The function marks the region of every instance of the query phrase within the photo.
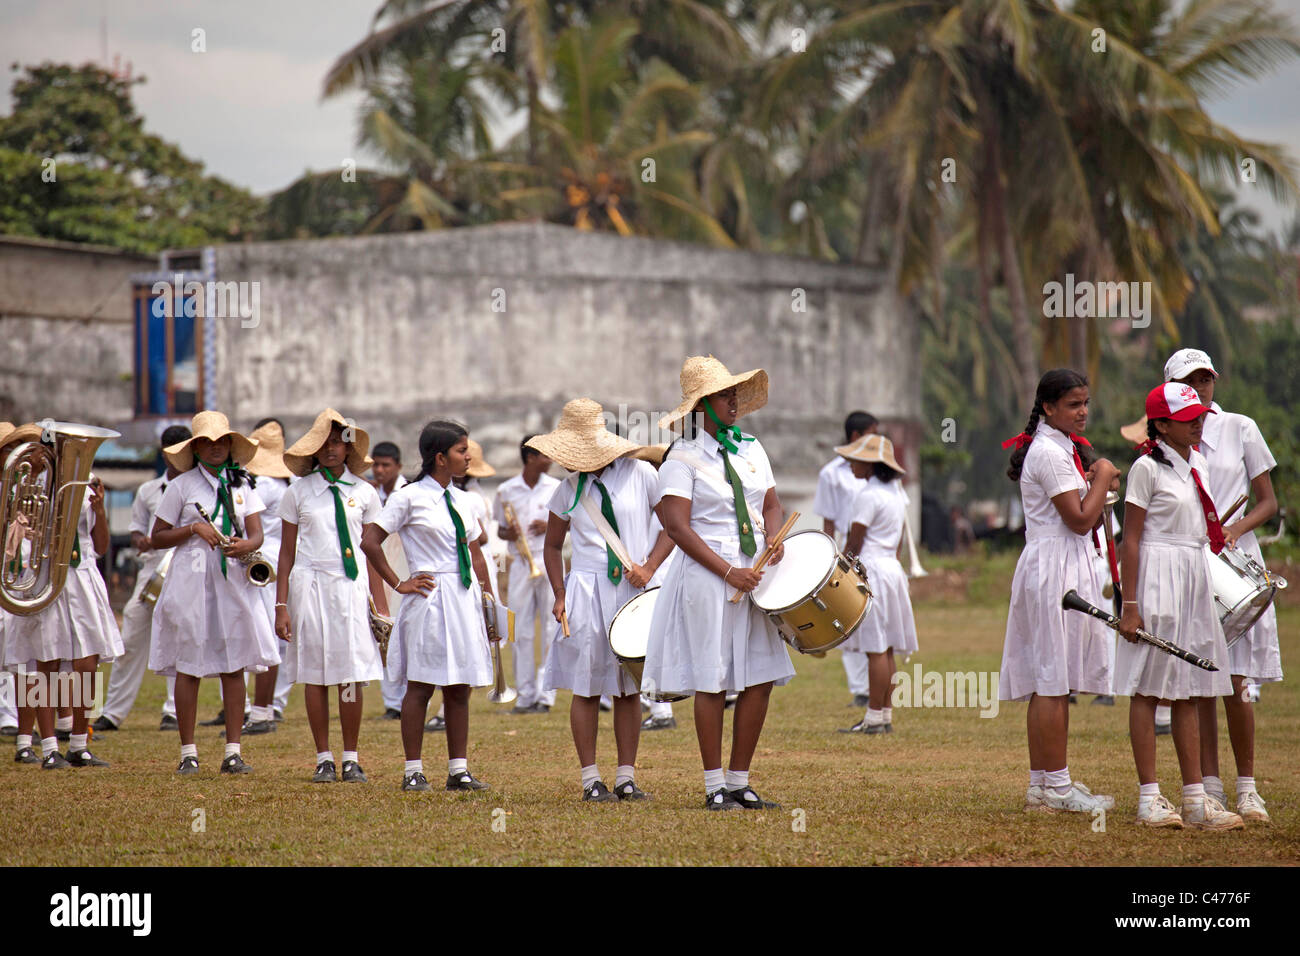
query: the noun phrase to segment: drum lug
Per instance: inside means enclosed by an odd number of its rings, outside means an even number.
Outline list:
[[[860,593],[865,594],[869,593],[868,589],[868,585],[863,581],[858,581],[856,586]]]
[[[844,630],[843,626],[839,620],[836,619],[832,621],[832,625],[837,632],[843,634]]]
[[[814,604],[819,610],[823,611],[827,611],[827,605],[818,597],[814,596],[812,600]]]

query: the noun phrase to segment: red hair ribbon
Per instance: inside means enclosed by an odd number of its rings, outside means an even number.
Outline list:
[[[1144,441],[1136,445],[1135,448],[1139,455],[1147,455],[1151,454],[1156,450],[1157,442],[1153,439],[1148,438]]]
[[[1004,450],[1010,448],[1014,445],[1017,449],[1021,449],[1032,443],[1033,437],[1024,432],[1017,435],[1002,442],[1001,446]]]
[[[1090,442],[1085,437],[1071,433],[1070,434],[1071,439],[1075,444],[1088,447],[1092,447]]]

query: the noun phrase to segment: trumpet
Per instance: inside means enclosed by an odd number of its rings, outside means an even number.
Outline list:
[[[260,551],[240,556],[236,559],[245,566],[246,579],[252,585],[258,587],[266,587],[275,577],[275,569]],[[232,538],[222,533],[212,521],[205,509],[196,503],[195,507],[202,519],[206,521],[218,535],[220,547],[224,549],[231,544]]]
[[[543,572],[537,565],[529,547],[526,536],[518,520],[512,505],[508,502],[502,502],[504,516],[516,535],[515,543],[519,553],[529,564],[529,579],[535,579],[541,576]]]
[[[377,643],[382,663],[386,666],[387,651],[392,631],[395,621],[380,614],[371,595],[368,599],[369,622],[372,633]]]
[[[487,697],[490,703],[508,703],[516,699],[517,691],[507,685],[500,650],[502,636],[498,633],[495,601],[487,591],[483,590],[481,594],[483,615],[489,641],[493,666],[494,684]]]
[[[174,549],[170,549],[163,557],[155,571],[141,592],[141,602],[150,605],[155,605],[160,594],[174,554]]]

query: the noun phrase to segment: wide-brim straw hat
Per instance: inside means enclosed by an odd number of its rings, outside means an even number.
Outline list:
[[[756,369],[734,375],[717,359],[711,356],[691,356],[685,360],[680,375],[682,402],[675,410],[659,420],[658,427],[677,430],[681,420],[691,413],[700,399],[733,387],[737,387],[737,419],[762,408],[767,403],[768,377],[764,369]]]
[[[1137,421],[1120,428],[1120,433],[1123,438],[1134,446],[1139,445],[1146,441],[1148,437],[1147,418],[1145,415]]]
[[[641,446],[610,431],[607,427],[602,406],[590,398],[578,398],[565,404],[557,427],[551,432],[533,437],[526,444],[546,455],[562,467],[571,472],[592,472],[604,467],[616,459],[639,450]]]
[[[852,443],[835,447],[834,452],[847,459],[871,463],[881,462],[900,474],[907,474],[895,458],[892,440],[877,434],[871,434],[862,437]]]
[[[283,432],[278,423],[271,422],[253,431],[249,437],[257,441],[258,445],[256,453],[246,466],[246,470],[254,475],[276,478],[291,478],[294,473],[286,466],[282,457],[285,449]]]
[[[16,426],[9,422],[0,422],[0,448],[7,445],[40,440],[43,430],[39,425],[32,423]],[[4,462],[0,461],[0,467],[3,467]]]
[[[328,408],[319,414],[308,432],[283,454],[284,463],[292,473],[301,477],[310,473],[313,469],[312,458],[321,448],[331,432],[332,426],[336,424],[345,429],[351,428],[353,433],[351,444],[345,463],[347,468],[357,475],[362,475],[373,462],[368,456],[370,441],[368,433],[360,427],[350,422],[334,409]]]
[[[178,471],[188,471],[195,464],[195,457],[191,445],[194,440],[200,438],[215,441],[227,436],[231,437],[230,458],[238,465],[246,465],[256,454],[257,442],[232,429],[226,416],[218,411],[204,411],[194,415],[191,424],[191,438],[163,449],[164,458]]]
[[[485,461],[482,445],[471,438],[468,442],[468,451],[471,463],[467,471],[467,477],[477,479],[490,477],[496,474],[496,469]]]
[[[648,462],[657,467],[662,464],[669,445],[667,443],[642,446],[634,452],[630,453],[627,457],[636,459]]]

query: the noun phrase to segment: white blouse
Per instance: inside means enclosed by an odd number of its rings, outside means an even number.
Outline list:
[[[1217,402],[1211,405],[1217,414],[1206,415],[1200,446],[1208,467],[1208,490],[1218,509],[1226,509],[1248,491],[1252,479],[1273,469],[1276,463],[1255,421],[1247,416],[1223,412]],[[1244,512],[1239,511],[1235,517],[1239,519]]]
[[[147,537],[151,535],[155,516],[163,496],[169,483],[166,473],[142,483],[137,489],[133,501],[129,532],[138,533]],[[169,549],[152,548],[139,557],[140,563],[137,579],[148,580],[152,575]]]
[[[218,481],[201,464],[197,464],[169,483],[154,518],[163,520],[173,527],[180,527],[201,519],[194,505],[201,505],[219,530],[223,527],[223,518],[216,514]],[[245,485],[230,489],[238,525],[246,537],[246,517],[265,511],[265,504],[256,490]],[[178,546],[178,552],[174,560],[179,561],[186,551],[199,550],[204,553],[214,550],[201,538],[195,534]],[[232,527],[231,535],[236,535]]]
[[[814,513],[835,523],[837,536],[845,536],[849,529],[855,497],[863,482],[853,474],[850,463],[841,456],[823,466],[819,473],[813,505]]]
[[[1059,511],[1051,500],[1055,497],[1069,491],[1076,491],[1082,500],[1087,490],[1087,484],[1074,462],[1074,444],[1070,436],[1041,421],[1023,461],[1019,483],[1025,520],[1026,538],[1071,536],[1076,534],[1065,523]]]
[[[279,516],[284,522],[297,526],[297,542],[294,560],[296,566],[309,566],[344,573],[343,561],[336,519],[335,497],[329,489],[330,484],[321,473],[312,473],[286,488],[279,507]],[[345,467],[339,482],[351,482],[351,486],[339,483],[353,554],[359,571],[358,579],[364,579],[366,572],[365,559],[360,547],[364,525],[376,522],[382,511],[378,493],[369,483],[357,476]]]
[[[463,491],[453,486],[444,489],[430,474],[391,493],[375,523],[389,534],[399,533],[410,572],[457,572],[459,568],[455,529],[444,495],[450,489],[452,502],[465,528],[467,544],[471,544],[479,538],[483,531],[472,500],[473,493]]]
[[[1206,466],[1204,457],[1196,449],[1190,452],[1190,461],[1186,461],[1161,440],[1158,446],[1172,466],[1161,464],[1149,455],[1142,456],[1132,466],[1128,475],[1125,500],[1145,510],[1144,537],[1150,533],[1170,535],[1207,541],[1206,516],[1190,471],[1195,467],[1205,482]]]
[[[662,528],[652,509],[658,490],[658,477],[652,465],[640,460],[619,458],[606,467],[598,479],[605,487],[610,497],[620,539],[634,562],[644,564]],[[582,503],[565,513],[574,502],[578,477],[574,476],[557,484],[549,501],[549,511],[569,523],[573,547],[572,567],[576,571],[586,571],[602,574],[608,571],[606,544]],[[588,476],[582,495],[591,499],[599,510],[601,499],[595,476]]]
[[[863,487],[855,494],[853,504],[849,510],[852,523],[865,525],[867,531],[860,549],[860,554],[895,555],[903,533],[906,499],[894,486],[897,481],[885,482],[873,476],[862,483]]]
[[[503,504],[510,503],[535,560],[540,556],[545,538],[545,531],[538,535],[528,534],[529,525],[536,520],[546,521],[552,498],[561,482],[552,475],[541,474],[536,485],[530,488],[520,474],[502,483],[497,491],[493,509],[493,516],[500,527],[507,527]],[[517,542],[510,541],[507,549],[512,556],[519,556]]]
[[[669,495],[691,499],[691,528],[702,536],[734,538],[739,536],[733,489],[726,475],[721,455],[721,445],[706,433],[701,432],[696,439],[681,439],[673,444],[658,473],[658,501]],[[764,534],[762,523],[762,506],[768,490],[776,486],[768,457],[758,440],[739,442],[739,452],[730,456],[732,465],[740,479],[756,539]]]

